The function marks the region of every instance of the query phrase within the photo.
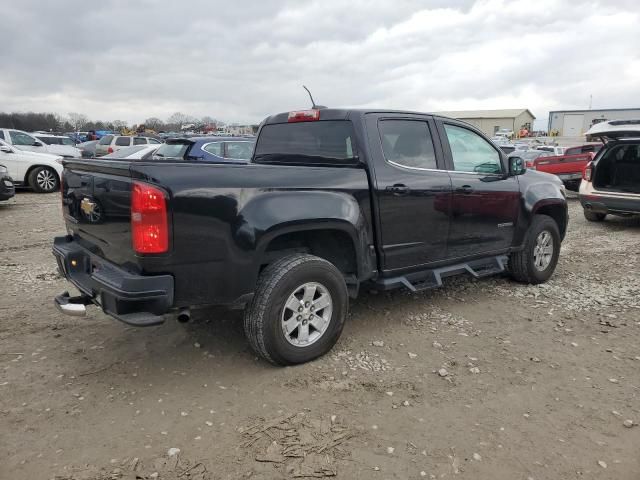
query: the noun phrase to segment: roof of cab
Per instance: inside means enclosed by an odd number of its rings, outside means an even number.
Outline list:
[[[371,108],[367,109],[351,108],[322,108],[320,111],[320,121],[325,120],[345,120],[354,115],[362,115],[376,113],[382,113],[416,115],[443,117],[443,115],[434,114],[432,113],[403,110],[381,109]],[[281,112],[267,117],[262,124],[288,123],[289,112]],[[300,111],[313,110],[313,108],[302,108],[302,109],[292,111]]]

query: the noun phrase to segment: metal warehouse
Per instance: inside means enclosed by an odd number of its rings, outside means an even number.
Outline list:
[[[520,108],[522,109],[477,110],[465,111],[449,111],[435,112],[438,114],[462,120],[474,125],[488,135],[491,136],[500,129],[510,129],[516,132],[523,128],[532,129],[533,120],[536,118],[529,109]]]
[[[549,132],[557,131],[558,135],[563,136],[580,136],[590,129],[591,126],[597,123],[610,120],[617,120],[640,119],[640,108],[624,108],[620,109],[580,110],[551,111],[549,115]]]

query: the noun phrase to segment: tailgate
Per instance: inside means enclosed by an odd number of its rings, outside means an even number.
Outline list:
[[[541,171],[557,175],[564,174],[581,174],[583,170],[592,158],[590,154],[583,154],[549,157],[539,157],[534,162],[535,169]]]
[[[130,162],[116,161],[85,160],[87,161],[65,161],[62,190],[63,213],[67,229],[82,245],[100,256],[120,265],[130,262],[135,263],[136,258],[132,248],[130,218],[131,185]]]

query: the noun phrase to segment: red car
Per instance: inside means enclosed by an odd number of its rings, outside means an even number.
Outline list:
[[[580,185],[583,170],[595,156],[602,146],[602,144],[588,144],[579,146],[566,148],[564,155],[542,156],[536,158],[530,168],[531,168],[558,176],[569,190],[577,191]]]

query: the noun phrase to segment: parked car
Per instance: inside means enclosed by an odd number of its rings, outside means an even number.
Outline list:
[[[122,148],[110,154],[101,157],[102,159],[137,160],[143,160],[150,159],[154,153],[161,145],[151,144],[149,145],[139,145]]]
[[[621,216],[640,215],[640,120],[605,121],[594,125],[586,134],[592,137],[601,139],[606,142],[594,158],[585,168],[579,191],[579,198],[587,220],[596,222],[603,221],[608,214]]]
[[[0,140],[0,164],[6,166],[9,174],[12,178],[15,185],[31,187],[35,192],[42,193],[49,193],[58,190],[63,169],[61,162],[63,157],[49,154],[20,150],[4,141]]]
[[[542,157],[548,157],[554,155],[550,152],[543,151],[541,150],[531,149],[524,151],[519,151],[517,150],[509,154],[509,158],[517,157],[522,158],[525,163],[526,168],[532,169],[536,169],[535,164],[535,160]]]
[[[81,152],[82,158],[91,158],[95,157],[95,153],[96,147],[99,141],[97,140],[92,140],[81,143],[76,146]]]
[[[104,155],[112,153],[122,148],[138,145],[147,145],[151,144],[156,145],[161,145],[161,141],[151,137],[138,136],[106,135],[99,140],[95,150],[95,156],[100,157]]]
[[[167,140],[154,154],[156,159],[169,158],[191,159],[225,163],[247,163],[251,159],[256,138],[212,136],[206,137],[176,138]]]
[[[13,180],[9,174],[7,167],[4,165],[0,164],[0,201],[5,201],[11,198],[15,195],[15,188]]]
[[[565,147],[556,146],[552,145],[539,145],[535,147],[535,149],[543,151],[551,152],[555,155],[563,155],[564,153]]]
[[[8,144],[15,147],[20,150],[31,151],[38,153],[48,153],[61,156],[65,158],[81,158],[81,152],[71,143],[72,145],[62,144],[57,140],[51,140],[52,137],[58,139],[58,136],[46,134],[38,134],[38,136],[43,136],[42,140],[31,134],[20,130],[10,129],[0,129],[0,140],[4,140]],[[52,141],[51,145],[46,141]]]
[[[578,192],[583,170],[593,158],[593,152],[556,155],[551,152],[547,152],[543,151],[549,155],[539,156],[533,161],[531,168],[540,171],[555,175],[562,180],[567,189]],[[566,148],[565,152],[572,150]]]
[[[509,139],[505,136],[493,136],[492,138],[491,136],[491,141],[495,143],[495,144],[499,146],[503,144],[509,144],[511,143]]]
[[[494,132],[494,136],[501,136],[506,138],[510,140],[514,138],[515,132],[511,129],[505,128],[501,128]]]
[[[61,155],[66,158],[77,158],[82,156],[81,151],[78,149],[75,141],[67,136],[62,135],[44,134],[33,134],[37,139],[45,143],[48,147],[48,153],[55,153]]]
[[[176,313],[179,321],[188,321],[193,306],[218,305],[245,309],[244,326],[251,347],[266,360],[280,365],[306,362],[329,351],[339,337],[347,317],[349,297],[354,298],[362,288],[384,290],[405,287],[414,292],[442,285],[442,277],[463,273],[479,277],[506,271],[517,281],[537,284],[547,281],[554,272],[569,218],[562,183],[555,177],[526,169],[520,160],[511,162],[481,131],[459,120],[425,114],[375,110],[317,109],[272,115],[261,124],[251,164],[224,164],[199,161],[192,157],[135,162],[96,160],[66,161],[62,205],[68,235],[54,239],[53,251],[63,275],[82,292],[73,298],[66,291],[54,300],[63,313],[82,315],[93,302],[116,319],[138,326],[160,324],[168,313]]]

